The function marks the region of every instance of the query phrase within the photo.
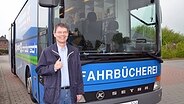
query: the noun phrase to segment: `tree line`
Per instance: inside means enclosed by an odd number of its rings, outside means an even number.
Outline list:
[[[161,55],[162,53],[162,58],[164,59],[179,58],[184,58],[184,34],[179,33],[175,32],[171,29],[166,28],[168,27],[163,27],[165,28],[162,28],[162,51]]]
[[[180,58],[184,58],[184,34],[178,33],[173,31],[173,30],[166,27],[165,27],[161,29],[162,33],[162,36],[161,40],[162,38],[161,54],[163,59]],[[136,31],[136,33],[144,34],[144,37],[146,37],[150,39],[153,39],[155,36],[156,32],[154,28],[155,27],[148,27],[144,25],[140,25],[142,26],[138,26],[132,29],[135,31]]]

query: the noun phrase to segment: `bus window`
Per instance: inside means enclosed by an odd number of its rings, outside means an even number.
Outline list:
[[[47,18],[48,14],[48,9],[47,8],[39,7],[39,21],[38,36],[38,56],[40,56],[43,49],[47,47],[48,43],[47,44],[48,40],[47,42],[48,30],[48,16]]]

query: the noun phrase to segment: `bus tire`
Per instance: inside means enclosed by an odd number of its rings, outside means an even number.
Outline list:
[[[32,102],[37,103],[37,100],[33,97],[32,88],[32,84],[31,75],[29,71],[27,71],[26,84],[27,91],[30,96],[30,97],[32,101]]]

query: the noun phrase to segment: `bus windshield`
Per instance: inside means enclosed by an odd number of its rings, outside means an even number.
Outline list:
[[[156,22],[156,8],[154,0],[65,0],[64,5],[65,3],[64,18],[59,18],[60,13],[59,12],[60,6],[54,8],[54,23],[63,22],[67,23],[70,29],[70,33],[68,39],[68,43],[74,46],[78,47],[82,54],[111,54],[136,53],[145,52],[156,53],[157,49],[156,31],[158,31],[156,27],[157,23]]]

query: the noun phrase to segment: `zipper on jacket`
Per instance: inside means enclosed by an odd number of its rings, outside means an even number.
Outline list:
[[[67,57],[68,60],[70,56],[70,55],[74,53],[74,51],[73,51],[69,53]]]

